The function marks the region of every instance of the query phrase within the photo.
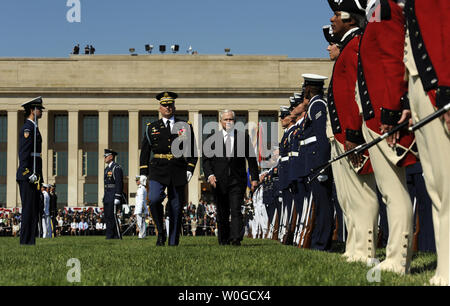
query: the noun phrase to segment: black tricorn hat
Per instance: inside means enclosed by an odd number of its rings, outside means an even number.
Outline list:
[[[323,26],[323,33],[325,38],[329,44],[335,44],[339,43],[339,40],[336,35],[334,35],[332,30],[331,25],[325,25],[327,26]]]
[[[363,15],[365,15],[365,11],[367,4],[367,0],[328,0],[328,2],[330,6],[333,11],[344,11],[349,13],[353,13]]]
[[[117,154],[118,156],[118,153],[110,149],[105,149],[104,152],[104,157],[106,157],[110,155],[116,156]]]
[[[36,108],[41,109],[45,109],[45,107],[43,105],[43,101],[41,96],[38,97],[33,99],[22,104],[21,106],[25,109],[31,109]]]
[[[168,91],[166,91],[159,93],[156,97],[157,100],[159,100],[161,105],[173,104],[178,96],[176,93]]]

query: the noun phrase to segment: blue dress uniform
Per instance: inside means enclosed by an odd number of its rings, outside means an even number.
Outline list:
[[[282,137],[281,141],[279,145],[279,154],[280,158],[278,170],[279,178],[279,189],[281,194],[282,200],[281,207],[279,215],[280,216],[279,223],[279,233],[284,234],[287,230],[288,224],[282,220],[289,219],[293,198],[291,193],[289,189],[290,186],[289,175],[290,164],[289,157],[290,146],[289,137],[295,126],[293,124],[291,127],[287,128]],[[279,240],[284,237],[279,236]]]
[[[24,124],[19,133],[19,166],[16,175],[16,180],[19,185],[20,193],[22,204],[22,218],[20,232],[20,244],[25,245],[34,245],[37,232],[39,208],[41,191],[39,186],[43,183],[42,172],[42,161],[41,157],[42,143],[42,138],[39,129],[31,119],[26,119]],[[27,114],[36,109],[45,109],[42,105],[42,97],[37,98],[22,104]]]
[[[278,167],[276,166],[270,170],[268,174],[264,179],[263,184],[264,188],[263,197],[263,203],[265,204],[268,217],[268,221],[270,225],[275,224],[274,219],[276,217],[276,213],[278,208],[278,190],[277,186],[278,178]]]
[[[301,174],[301,169],[305,168],[305,161],[304,156],[302,156],[299,150],[300,148],[300,141],[304,132],[304,117],[297,122],[291,134],[290,141],[289,153],[290,157],[289,160],[290,166],[288,175],[291,188],[291,191],[298,216],[297,218],[302,218],[302,212],[304,208],[304,200],[309,194],[305,186],[306,182]]]
[[[432,202],[426,189],[421,163],[419,162],[406,167],[407,185],[413,203],[415,203],[414,226],[414,233],[418,232],[417,250],[427,252],[436,252],[436,248],[435,237],[432,214]],[[417,218],[419,222],[417,223]],[[416,227],[419,226],[419,229]]]
[[[174,126],[172,127],[165,125],[163,118],[159,120],[148,124],[142,142],[140,160],[140,175],[144,175],[148,176],[149,182],[149,191],[150,211],[158,232],[157,246],[164,246],[166,238],[163,221],[164,211],[162,203],[166,196],[165,191],[167,187],[168,197],[168,203],[166,208],[169,218],[169,246],[177,246],[179,243],[179,238],[181,227],[182,207],[185,201],[185,187],[188,182],[187,177],[187,172],[193,173],[198,159],[196,153],[194,132],[191,123],[174,118]],[[178,94],[171,92],[164,92],[157,95],[155,99],[159,100],[161,105],[173,104]],[[184,140],[180,138],[186,138],[185,145],[190,139],[190,145],[182,148],[183,152],[183,156],[179,157],[172,154],[172,145],[175,140]],[[174,131],[176,127],[179,131]]]
[[[115,213],[115,203],[124,204],[123,187],[123,172],[121,166],[113,161],[105,168],[104,175],[104,194],[103,201],[105,218],[106,226],[106,239],[117,239],[121,238],[120,233],[119,225]],[[117,153],[109,149],[105,149],[105,157],[109,154],[117,155]]]
[[[307,114],[303,123],[304,129],[300,139],[300,155],[304,160],[304,168],[300,169],[300,176],[306,177],[312,174],[314,169],[328,162],[330,158],[330,145],[326,134],[327,112],[327,105],[322,95],[318,94],[310,99],[308,106]],[[311,249],[322,250],[330,250],[333,230],[333,217],[334,209],[332,200],[332,174],[329,167],[327,171],[320,175],[317,179],[312,181],[308,184],[308,188],[312,193],[315,206],[315,222],[311,238]],[[323,88],[325,77],[309,74],[304,74],[306,87],[313,86]]]

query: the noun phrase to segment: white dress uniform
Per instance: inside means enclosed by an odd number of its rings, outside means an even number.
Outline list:
[[[52,227],[50,215],[50,197],[47,191],[44,190],[42,193],[43,193],[44,199],[44,212],[42,220],[43,236],[43,238],[52,238]]]
[[[255,192],[253,196],[253,200],[255,212],[254,211],[255,217],[255,232],[256,232],[253,236],[262,234],[262,238],[265,238],[267,232],[268,226],[268,217],[265,205],[263,202],[263,189],[261,185]]]
[[[146,185],[146,177],[141,177],[141,181],[139,186],[138,187],[136,195],[136,201],[135,212],[137,223],[139,230],[139,238],[145,238],[146,234],[146,224],[145,219],[148,214],[149,214],[147,204],[146,206],[147,200],[147,191],[145,187]]]

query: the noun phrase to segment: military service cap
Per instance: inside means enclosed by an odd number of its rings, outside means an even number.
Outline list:
[[[176,93],[167,91],[166,92],[162,92],[157,95],[155,99],[159,100],[161,105],[168,105],[173,104],[178,96]]]
[[[290,113],[290,107],[288,106],[280,106],[280,116],[278,116],[282,119],[283,119],[289,115]]]
[[[110,149],[105,149],[104,152],[104,157],[106,157],[110,155],[114,155],[114,156],[118,155],[118,153]]]
[[[315,74],[302,74],[303,79],[304,77],[305,82],[305,86],[310,86],[308,85],[315,86],[322,86],[323,88],[325,80],[329,78],[327,77]]]
[[[41,96],[39,97],[38,97],[26,102],[21,105],[25,110],[28,109],[32,109],[36,108],[41,109],[45,109],[43,105],[43,101]]]

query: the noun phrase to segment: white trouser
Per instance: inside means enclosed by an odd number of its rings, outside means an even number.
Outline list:
[[[146,236],[146,228],[145,215],[143,214],[137,214],[136,216],[137,224],[139,229],[139,233],[138,237],[141,238],[145,238]]]

